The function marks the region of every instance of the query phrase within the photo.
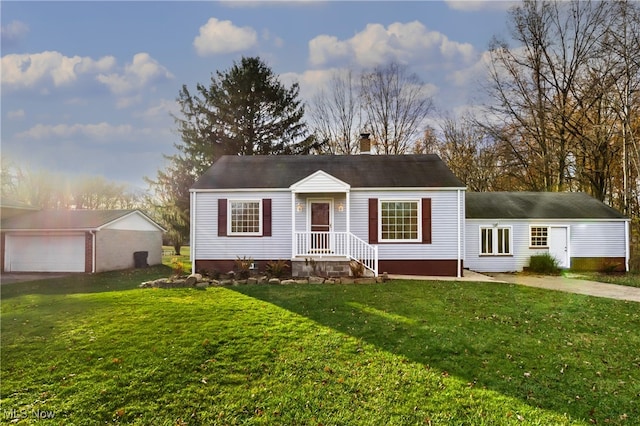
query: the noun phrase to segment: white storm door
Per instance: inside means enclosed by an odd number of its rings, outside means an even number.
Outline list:
[[[550,255],[557,259],[559,268],[570,268],[570,263],[568,245],[568,227],[551,227],[549,230],[549,251]]]

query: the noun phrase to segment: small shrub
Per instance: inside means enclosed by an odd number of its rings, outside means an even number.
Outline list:
[[[279,279],[284,277],[289,266],[285,260],[279,260],[275,261],[271,261],[267,263],[266,267],[266,272],[269,277],[274,278],[279,278]]]
[[[178,276],[184,275],[184,268],[185,266],[183,262],[181,261],[176,257],[177,258],[173,258],[170,265],[171,265],[173,276],[179,277]]]
[[[349,267],[351,272],[351,276],[355,278],[360,278],[364,276],[364,265],[361,261],[351,260],[349,263]]]
[[[253,263],[253,258],[248,258],[245,256],[242,258],[238,257],[235,261],[235,271],[239,279],[245,279],[249,278],[250,274],[251,266]]]
[[[554,275],[559,274],[560,270],[557,259],[552,256],[548,253],[542,253],[544,254],[534,255],[530,257],[529,271],[534,273],[549,274]]]

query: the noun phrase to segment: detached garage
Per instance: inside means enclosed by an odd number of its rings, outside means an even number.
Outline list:
[[[1,246],[1,266],[3,272],[98,272],[136,267],[134,252],[139,260],[142,253],[148,265],[161,264],[163,229],[139,210],[44,210],[11,217],[2,221]]]

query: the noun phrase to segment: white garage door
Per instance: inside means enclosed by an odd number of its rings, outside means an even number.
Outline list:
[[[85,272],[85,234],[55,236],[39,235],[12,235],[8,234],[5,241],[5,270],[13,272]]]

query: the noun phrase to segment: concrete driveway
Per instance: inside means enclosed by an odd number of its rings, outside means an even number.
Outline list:
[[[500,281],[547,289],[607,298],[640,302],[640,288],[634,287],[611,284],[597,282],[559,276],[542,276],[518,274],[505,274],[499,273],[490,275],[495,279]]]
[[[65,273],[2,273],[0,276],[0,284],[9,284],[19,282],[33,281],[40,280],[57,278],[64,277],[71,274]]]

